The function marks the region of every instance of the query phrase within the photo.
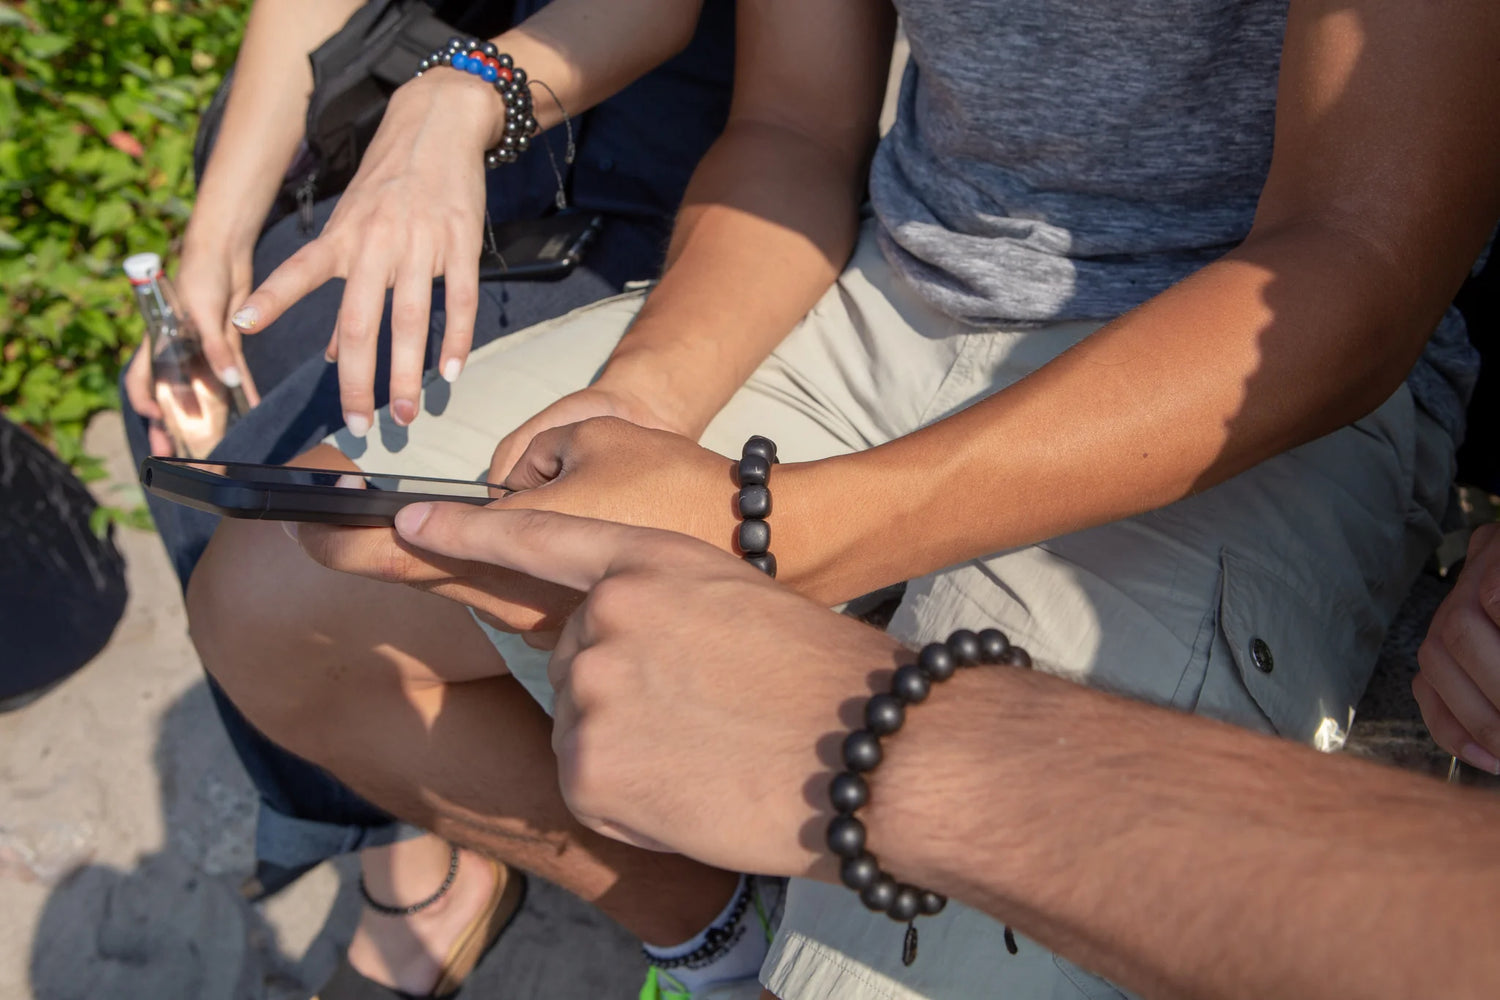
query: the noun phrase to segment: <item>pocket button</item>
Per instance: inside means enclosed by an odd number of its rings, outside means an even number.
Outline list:
[[[1253,663],[1258,670],[1265,674],[1270,674],[1274,669],[1274,657],[1268,644],[1262,639],[1258,637],[1253,637],[1249,644],[1250,655]]]

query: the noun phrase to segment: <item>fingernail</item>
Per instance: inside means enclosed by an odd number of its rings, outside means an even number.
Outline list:
[[[229,388],[236,388],[242,385],[242,377],[237,367],[229,366],[224,369],[220,374],[221,381]]]
[[[297,523],[289,521],[282,521],[281,525],[287,536],[295,542],[299,541],[298,536]]]
[[[457,358],[451,358],[443,364],[441,372],[443,378],[450,383],[454,383],[458,378],[463,366],[463,362]]]
[[[1470,743],[1461,748],[1459,756],[1473,767],[1493,775],[1500,775],[1500,759],[1476,744]]]
[[[395,516],[394,524],[399,534],[407,537],[417,534],[431,513],[432,505],[428,503],[415,503],[402,508]]]
[[[254,328],[259,319],[259,314],[257,309],[251,306],[246,306],[237,311],[231,318],[231,323],[240,330],[249,330]]]
[[[399,399],[391,402],[391,414],[399,426],[406,426],[411,424],[417,414],[417,406],[413,401],[406,399]]]
[[[364,438],[370,430],[371,422],[369,418],[362,414],[356,413],[347,413],[344,415],[347,430],[356,438]]]

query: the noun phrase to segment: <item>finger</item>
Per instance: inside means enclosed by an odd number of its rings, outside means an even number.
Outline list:
[[[1420,671],[1458,722],[1474,739],[1476,745],[1491,754],[1500,753],[1500,713],[1463,669],[1440,643],[1428,640],[1418,650]]]
[[[144,342],[135,352],[125,372],[124,385],[127,399],[137,414],[150,420],[160,420],[163,412],[154,397],[154,383],[149,350]]]
[[[526,490],[544,485],[555,479],[562,471],[565,457],[572,443],[574,423],[544,430],[532,438],[503,482],[504,487],[513,490]]]
[[[391,415],[399,426],[409,425],[417,416],[422,376],[430,327],[429,322],[432,297],[432,255],[419,246],[413,246],[399,264],[394,284],[391,319],[392,327],[390,406]]]
[[[325,348],[324,357],[325,361],[329,363],[336,363],[338,356],[338,336],[336,330],[330,337],[328,344]]]
[[[244,382],[244,368],[227,336],[222,312],[215,314],[189,303],[184,303],[191,320],[197,326],[204,355],[210,366],[222,383],[230,388],[240,388]]]
[[[1452,713],[1426,677],[1420,672],[1412,680],[1412,692],[1434,742],[1447,752],[1464,760],[1472,766],[1489,773],[1500,774],[1500,760],[1482,748]]]
[[[443,556],[492,564],[581,591],[587,591],[606,576],[639,563],[638,553],[651,551],[652,544],[675,551],[670,533],[538,510],[479,507],[457,503],[422,503],[405,507],[396,515],[396,532],[414,546]]]
[[[480,241],[477,234],[455,233],[444,255],[444,288],[445,322],[439,370],[443,378],[451,383],[457,380],[471,349],[478,304],[478,262],[480,251]]]
[[[175,447],[161,420],[154,419],[148,424],[147,435],[150,454],[161,456],[170,456],[175,454]]]
[[[1436,615],[1424,645],[1433,644],[1441,647],[1477,688],[1490,704],[1500,706],[1500,631],[1482,605],[1479,580],[1467,587],[1462,581],[1448,599],[1448,604]]]
[[[1471,537],[1468,549],[1468,563],[1479,575],[1477,581],[1477,597],[1479,605],[1491,622],[1500,627],[1500,525],[1486,525],[1477,529]]]
[[[307,245],[278,266],[258,288],[253,291],[231,318],[231,322],[241,333],[256,334],[281,316],[290,306],[338,274],[334,249],[325,239],[320,238]]]
[[[361,260],[348,276],[336,323],[338,346],[338,379],[342,409],[347,429],[357,438],[363,438],[374,424],[374,388],[380,325],[390,273],[381,259],[366,257]]]
[[[559,630],[530,630],[521,633],[520,637],[527,646],[540,651],[547,652],[554,649],[559,637]]]
[[[251,372],[245,360],[238,332],[232,325],[225,325],[226,337],[231,353],[232,362],[241,377],[240,386],[248,403],[252,408],[260,404],[261,398]]]
[[[386,582],[409,584],[432,584],[452,579],[458,567],[435,561],[403,544],[390,529],[364,528],[312,523],[298,524],[297,540],[309,557],[328,568]]]

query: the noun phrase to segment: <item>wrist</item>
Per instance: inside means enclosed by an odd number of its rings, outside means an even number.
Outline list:
[[[200,196],[195,204],[183,236],[183,256],[201,254],[205,256],[242,257],[248,260],[253,252],[268,210],[258,212],[245,210],[243,204],[223,209],[219,208],[213,200]]]
[[[437,66],[401,85],[391,96],[390,110],[400,113],[408,113],[425,118],[436,108],[444,108],[444,113],[457,116],[459,121],[453,132],[453,140],[462,148],[469,148],[481,154],[499,143],[505,132],[506,103],[494,87],[467,73],[447,66]]]
[[[680,379],[674,375],[672,365],[653,351],[627,348],[623,343],[611,357],[592,387],[625,398],[645,411],[651,418],[652,425],[697,441],[723,404],[682,391]]]

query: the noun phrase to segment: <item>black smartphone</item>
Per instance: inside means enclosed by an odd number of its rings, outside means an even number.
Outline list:
[[[333,523],[352,526],[390,526],[401,507],[420,501],[454,501],[482,505],[511,492],[501,486],[483,482],[241,463],[217,463],[174,458],[150,457],[143,461],[140,474],[143,487],[157,497],[227,517]]]
[[[480,280],[558,280],[567,276],[578,266],[604,224],[601,216],[585,212],[561,212],[539,219],[506,222],[488,229],[481,254],[479,273]]]

